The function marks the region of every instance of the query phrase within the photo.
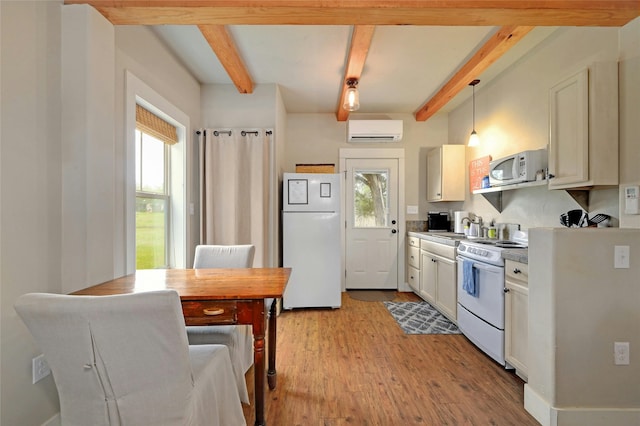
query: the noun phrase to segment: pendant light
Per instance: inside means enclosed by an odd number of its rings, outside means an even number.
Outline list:
[[[468,142],[468,146],[473,147],[478,146],[480,142],[479,137],[475,129],[475,87],[480,81],[479,79],[475,79],[468,84],[473,87],[473,110],[472,115],[473,113],[473,125],[471,134]]]
[[[350,78],[346,82],[348,88],[345,95],[345,101],[343,105],[343,108],[348,111],[354,111],[358,110],[360,106],[359,99],[359,93],[356,87],[359,80]]]

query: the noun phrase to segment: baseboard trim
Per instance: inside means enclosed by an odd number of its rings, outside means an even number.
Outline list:
[[[528,412],[543,426],[555,426],[555,419],[553,415],[554,413],[552,408],[548,402],[530,387],[528,383],[525,383],[524,388],[524,409]]]
[[[564,408],[553,407],[527,384],[524,385],[524,405],[526,410],[543,426],[591,426],[612,425],[640,425],[640,408],[611,408],[607,407],[599,408],[574,407]]]

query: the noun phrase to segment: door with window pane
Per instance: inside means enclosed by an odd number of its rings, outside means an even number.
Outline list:
[[[164,142],[138,129],[135,136],[136,146],[136,269],[144,269],[165,268],[167,264],[169,209],[169,200],[167,176],[168,166],[168,147]]]
[[[398,285],[397,279],[398,273],[397,257],[398,247],[397,217],[398,213],[398,159],[347,159],[346,164],[347,175],[346,190],[346,260],[346,277],[345,281],[347,289],[396,289]]]

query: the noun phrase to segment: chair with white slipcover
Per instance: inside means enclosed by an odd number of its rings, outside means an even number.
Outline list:
[[[188,341],[191,345],[208,344],[225,344],[229,349],[232,363],[236,377],[240,397],[243,402],[249,403],[248,391],[246,385],[245,374],[253,364],[253,334],[251,325],[218,325],[214,326],[187,326]],[[196,245],[193,269],[213,268],[249,268],[253,266],[255,247],[251,245]]]
[[[227,348],[223,345],[188,346],[185,323],[178,294],[173,289],[140,293],[105,296],[80,296],[42,293],[33,293],[20,296],[15,303],[16,310],[27,326],[50,366],[59,395],[61,424],[66,426],[147,425],[245,425],[241,402],[236,391],[235,378]]]

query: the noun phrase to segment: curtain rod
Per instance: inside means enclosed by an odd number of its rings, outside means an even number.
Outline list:
[[[233,135],[231,130],[225,131],[220,131],[216,130],[212,132],[214,136],[218,136],[223,133],[228,135],[229,136]],[[242,136],[246,136],[248,134],[253,134],[258,137],[259,131],[246,131],[244,130],[240,132]],[[265,132],[267,135],[271,135],[273,133],[270,129]],[[199,135],[202,133],[200,130],[197,130],[195,134]]]

